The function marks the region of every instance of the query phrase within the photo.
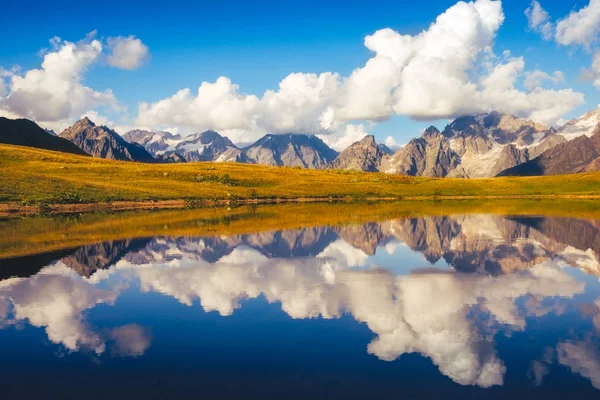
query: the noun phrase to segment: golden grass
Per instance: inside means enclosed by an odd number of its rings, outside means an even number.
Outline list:
[[[510,215],[540,215],[600,219],[600,202],[580,200],[463,200],[459,201],[426,201],[412,202],[408,201],[377,203],[297,204],[246,206],[232,209],[220,208],[210,208],[189,210],[151,211],[136,211],[117,213],[90,213],[78,215],[46,217],[28,217],[0,220],[0,259],[16,257],[71,248],[91,243],[138,237],[163,236],[194,236],[227,235],[284,229],[295,229],[312,226],[330,226],[361,223],[399,218],[432,215],[452,215],[472,213],[480,213]]]
[[[561,176],[541,177],[509,177],[485,179],[462,179],[411,177],[373,173],[338,171],[324,171],[230,163],[145,164],[97,159],[18,146],[0,145],[0,202],[49,203],[91,203],[117,201],[140,201],[178,199],[195,200],[224,199],[309,198],[346,197],[362,199],[370,197],[414,198],[421,197],[554,196],[600,196],[600,172]]]

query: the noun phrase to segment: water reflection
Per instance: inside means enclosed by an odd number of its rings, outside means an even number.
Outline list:
[[[465,216],[412,218],[342,227],[320,227],[222,237],[152,237],[91,244],[73,250],[28,277],[4,277],[0,284],[0,326],[7,329],[27,324],[44,329],[49,340],[73,352],[78,351],[121,357],[141,357],[152,347],[152,329],[133,323],[110,327],[89,324],[88,313],[101,305],[119,310],[118,299],[129,292],[158,293],[189,307],[230,317],[250,299],[264,298],[294,319],[322,318],[335,320],[346,314],[368,327],[373,336],[365,351],[383,361],[395,361],[405,354],[417,353],[432,360],[441,373],[456,383],[486,388],[503,384],[509,367],[498,352],[497,340],[528,330],[528,324],[549,315],[572,318],[573,313],[589,320],[595,329],[570,330],[567,336],[556,335],[554,343],[529,363],[528,376],[538,386],[555,365],[560,365],[589,380],[594,387],[600,389],[600,292],[596,284],[600,273],[600,223],[596,221],[555,218],[470,215]]]

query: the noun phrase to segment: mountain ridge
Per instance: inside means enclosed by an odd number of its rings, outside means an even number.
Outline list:
[[[144,147],[136,143],[129,143],[113,130],[104,126],[96,126],[89,118],[84,117],[73,125],[62,132],[59,136],[64,139],[68,140],[93,157],[125,161],[153,162],[157,161],[146,151]]]

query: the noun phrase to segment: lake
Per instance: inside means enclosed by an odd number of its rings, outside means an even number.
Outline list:
[[[600,214],[568,212],[506,212],[489,208],[445,208],[440,203],[395,213],[393,205],[255,207],[222,211],[200,210],[7,219],[0,222],[0,385],[1,398],[286,398],[432,398],[600,399]]]

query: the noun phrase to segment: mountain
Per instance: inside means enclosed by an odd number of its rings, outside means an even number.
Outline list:
[[[63,152],[81,155],[89,155],[72,143],[67,140],[54,136],[31,121],[26,119],[16,119],[14,120],[0,117],[0,143],[25,146],[43,149]]]
[[[141,145],[134,143],[129,143],[114,131],[104,126],[97,126],[86,117],[77,122],[72,126],[61,133],[60,137],[68,140],[94,157],[101,158],[127,161],[152,162],[156,161]]]
[[[209,130],[204,132],[191,135],[187,137],[176,145],[174,152],[187,161],[205,161],[228,162],[243,162],[244,158],[241,151],[227,138],[214,131]]]
[[[562,143],[545,151],[539,156],[527,162],[504,171],[499,175],[508,176],[516,175],[523,176],[554,175],[593,171],[600,171],[600,125],[598,125],[590,138],[584,134],[567,142]]]
[[[596,127],[600,121],[600,107],[586,113],[579,118],[570,120],[557,130],[559,134],[568,140],[571,140],[583,135],[590,137],[592,136]]]
[[[209,130],[201,133],[197,133],[184,137],[163,131],[153,132],[142,130],[133,130],[126,133],[123,138],[131,143],[136,143],[143,146],[147,151],[161,161],[170,162],[203,161],[226,162],[244,162],[244,157],[240,149],[236,146],[227,138],[214,131]]]
[[[182,139],[181,135],[163,131],[153,132],[142,130],[131,130],[123,135],[123,139],[130,143],[136,143],[144,147],[148,152],[154,156],[157,156],[163,154],[170,149],[175,147]]]
[[[457,153],[451,148],[450,143],[438,129],[432,126],[425,131],[421,138],[413,139],[396,153],[389,160],[389,164],[384,170],[385,172],[406,175],[417,176],[445,176],[461,162]]]
[[[374,136],[368,135],[361,140],[352,144],[338,155],[338,156],[334,161],[330,163],[328,167],[334,169],[355,170],[371,172],[375,172],[380,169],[383,159],[388,157],[387,155],[375,141]]]
[[[428,128],[420,138],[413,139],[390,158],[389,165],[382,169],[384,172],[420,176],[476,178],[496,176],[503,171],[526,162],[547,150],[567,140],[556,131],[534,122],[509,115],[494,112],[487,114],[459,117],[451,123],[441,132],[434,127]]]
[[[277,166],[289,166],[311,168],[315,169],[324,168],[337,157],[338,153],[334,150],[328,147],[322,140],[315,136],[310,136],[298,134],[284,134],[278,135],[268,134],[263,137],[253,144],[243,149],[242,153],[247,162],[266,165]]]

